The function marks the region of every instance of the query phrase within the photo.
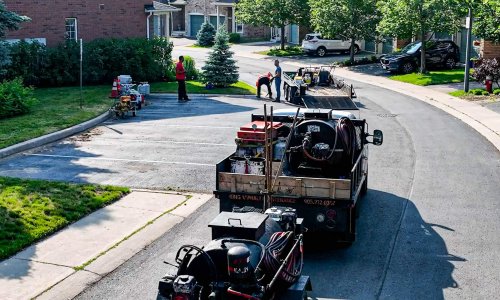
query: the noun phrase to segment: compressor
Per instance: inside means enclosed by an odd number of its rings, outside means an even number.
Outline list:
[[[294,209],[272,207],[263,214],[254,210],[249,212],[221,212],[209,225],[212,229],[212,240],[205,247],[201,248],[191,245],[182,246],[178,251],[175,259],[177,270],[176,274],[167,274],[160,280],[158,290],[158,299],[192,300],[197,299],[223,300],[250,299],[254,300],[277,299],[286,299],[297,300],[302,299],[311,288],[309,277],[301,275],[303,260],[301,224],[302,220],[298,219]],[[296,231],[282,231],[289,228]]]

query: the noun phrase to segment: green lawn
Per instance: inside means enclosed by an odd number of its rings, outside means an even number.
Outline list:
[[[476,89],[472,89],[467,93],[462,90],[458,90],[448,93],[453,96],[462,98],[466,98],[469,96],[492,96],[488,93],[485,88],[477,88]],[[496,88],[498,89],[493,89],[493,93],[492,95],[499,96],[500,96],[500,88]]]
[[[255,53],[265,55],[272,56],[276,56],[280,57],[289,56],[295,56],[304,54],[304,53],[301,47],[297,46],[287,46],[284,51],[279,48],[271,48],[270,50],[260,51]]]
[[[426,74],[415,73],[400,75],[394,75],[389,77],[390,79],[404,82],[422,86],[441,84],[452,83],[456,83],[463,82],[464,78],[464,69],[454,69],[452,70],[443,70],[431,71]]]
[[[37,137],[72,126],[93,118],[103,113],[111,107],[112,102],[108,97],[111,89],[111,85],[107,86],[98,86],[84,87],[83,96],[83,109],[79,108],[80,91],[78,87],[46,88],[36,89],[34,94],[39,101],[29,114],[0,120],[0,148],[2,148]]]
[[[126,188],[105,186],[73,184],[57,182],[0,177],[0,260],[10,256],[40,239],[80,219],[86,215],[120,198],[130,191]]]
[[[206,89],[204,84],[198,81],[187,81],[186,86],[188,94],[224,94],[245,95],[249,95],[256,94],[256,88],[245,83],[240,81],[226,88],[222,88]],[[151,92],[156,93],[177,93],[177,82],[160,82],[156,83],[151,83]]]

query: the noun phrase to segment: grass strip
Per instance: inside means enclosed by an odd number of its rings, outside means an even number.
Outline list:
[[[111,85],[107,86],[94,86],[84,87],[83,92],[83,108],[80,110],[80,87],[42,88],[35,89],[34,95],[39,101],[28,114],[4,119],[0,119],[0,148],[4,148],[27,140],[64,129],[84,122],[98,116],[103,113],[111,107],[112,102],[108,97],[111,89]]]
[[[244,82],[240,81],[225,88],[220,88],[206,89],[205,84],[201,82],[197,81],[186,81],[186,87],[188,95],[191,94],[211,94],[234,95],[251,95],[256,94],[256,88]],[[151,83],[151,91],[155,93],[177,93],[177,82],[159,82],[155,83]]]
[[[424,86],[440,84],[455,83],[459,83],[464,81],[464,69],[454,69],[452,70],[441,70],[431,71],[425,74],[418,73],[414,73],[401,75],[394,75],[389,77],[390,79],[403,82],[410,83],[415,85]]]
[[[49,181],[20,179],[16,178],[0,177],[0,259],[6,258],[39,240],[76,221],[96,210],[116,201],[129,192],[129,188],[86,184],[78,184]]]

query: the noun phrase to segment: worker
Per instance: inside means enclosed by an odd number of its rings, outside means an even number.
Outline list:
[[[281,80],[282,70],[280,66],[279,65],[279,60],[275,60],[274,64],[276,67],[274,78],[274,81],[277,95],[275,100],[272,102],[280,102],[281,90]]]
[[[179,56],[179,61],[176,66],[176,79],[178,83],[178,101],[181,102],[185,102],[190,100],[187,95],[186,86],[186,81],[185,83],[186,77],[186,72],[183,65],[184,58],[183,56]]]
[[[257,98],[260,98],[261,88],[262,85],[265,85],[267,87],[268,93],[269,98],[272,99],[272,94],[271,85],[272,79],[272,75],[270,72],[266,75],[261,75],[258,79],[256,83],[257,91]]]

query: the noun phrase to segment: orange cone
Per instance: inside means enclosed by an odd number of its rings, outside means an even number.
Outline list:
[[[109,98],[119,98],[119,94],[117,80],[116,78],[113,83],[112,90],[110,95]]]

